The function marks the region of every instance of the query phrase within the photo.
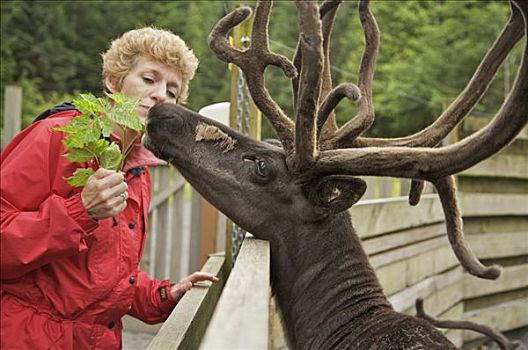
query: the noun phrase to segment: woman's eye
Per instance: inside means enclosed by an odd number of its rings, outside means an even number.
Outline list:
[[[175,92],[169,91],[168,90],[167,95],[171,98],[177,99],[175,98],[177,98],[177,94]]]
[[[155,82],[154,81],[152,78],[148,77],[143,77],[143,80],[147,83],[151,84]]]

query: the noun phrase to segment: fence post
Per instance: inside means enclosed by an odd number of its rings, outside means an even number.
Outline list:
[[[6,86],[5,90],[4,99],[4,116],[2,132],[1,148],[3,149],[7,144],[16,134],[20,132],[21,128],[22,94],[22,88],[18,86]]]

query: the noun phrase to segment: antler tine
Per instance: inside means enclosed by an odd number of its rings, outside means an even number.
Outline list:
[[[245,51],[238,50],[230,46],[227,39],[228,33],[232,28],[240,23],[250,15],[251,10],[245,7],[237,9],[220,20],[215,26],[211,32],[208,40],[209,46],[219,59],[236,64],[245,74],[249,91],[255,103],[259,109],[272,125],[281,141],[286,152],[290,155],[294,150],[294,124],[271,97],[265,86],[264,75],[265,68],[269,65],[275,65],[282,69],[286,76],[290,78],[296,76],[297,72],[292,63],[285,57],[269,51],[268,46],[268,36],[267,31],[268,19],[272,4],[272,0],[258,2],[255,15],[255,20],[252,32],[252,42],[250,47]]]
[[[456,196],[455,182],[453,176],[448,176],[434,181],[433,183],[437,189],[442,205],[446,220],[447,232],[449,241],[457,258],[466,271],[475,276],[487,279],[495,279],[500,276],[502,269],[500,266],[496,265],[489,267],[482,265],[464,240],[464,236],[462,228],[462,222],[461,213],[458,207]]]
[[[295,148],[295,156],[293,160],[292,169],[299,172],[312,165],[315,159],[317,150],[316,137],[315,117],[318,108],[321,86],[321,77],[323,69],[323,64],[324,60],[322,46],[322,25],[319,16],[319,10],[317,3],[309,1],[296,1],[299,15],[300,45],[302,53],[302,66],[300,76],[298,96],[298,104],[295,111],[296,119]]]
[[[250,16],[252,11],[249,7],[242,7],[236,9],[218,21],[211,31],[208,37],[208,45],[218,58],[226,62],[232,62],[238,65],[238,63],[242,60],[243,52],[231,46],[228,40],[228,34],[230,30],[242,22]]]
[[[332,28],[337,10],[343,0],[327,0],[319,7],[319,15],[322,22],[323,44],[323,49],[325,60],[321,93],[321,97],[325,97],[332,88],[329,53],[330,37]],[[299,41],[294,56],[293,63],[299,73],[301,70],[302,52],[300,47],[300,43]],[[297,104],[297,100],[299,77],[292,79],[293,105],[295,111]],[[334,129],[338,129],[336,125]]]
[[[422,298],[418,298],[415,304],[417,312],[417,316],[427,321],[434,326],[439,328],[456,329],[465,329],[474,331],[485,335],[489,337],[497,343],[501,350],[512,350],[517,348],[517,342],[512,342],[499,331],[488,326],[469,321],[462,321],[440,320],[432,317],[425,312]]]
[[[378,138],[358,138],[349,142],[340,142],[339,147],[375,147],[398,146],[421,147],[431,147],[436,145],[444,139],[454,128],[472,109],[487,90],[498,69],[504,60],[515,45],[523,36],[523,17],[519,9],[510,1],[511,9],[511,16],[498,37],[489,50],[476,70],[470,81],[460,94],[440,116],[438,119],[426,128],[419,132],[405,137],[388,139]]]
[[[323,44],[324,62],[324,67],[322,76],[321,99],[326,99],[332,88],[333,84],[332,81],[330,57],[330,44],[332,29],[339,5],[341,4],[342,0],[327,0],[321,5],[319,10],[322,23]],[[323,140],[333,136],[338,129],[336,121],[335,114],[332,108],[329,112],[325,122],[318,128],[317,137]]]
[[[356,104],[361,98],[361,92],[359,88],[354,84],[350,83],[342,83],[328,93],[325,99],[321,104],[318,112],[317,119],[317,126],[318,130],[317,134],[320,139],[322,135],[321,130],[327,121],[327,120],[335,108],[342,99],[346,97]]]
[[[411,183],[409,193],[409,204],[412,206],[416,206],[419,202],[421,198],[421,195],[425,187],[425,182],[422,180],[412,180]]]
[[[379,44],[379,30],[375,18],[369,8],[369,0],[361,0],[358,5],[360,20],[363,28],[365,40],[365,44],[360,66],[358,78],[358,85],[361,91],[361,98],[358,105],[358,114],[338,130],[335,134],[328,142],[334,146],[339,146],[344,143],[349,143],[370,127],[374,120],[375,115],[372,97],[372,85]]]

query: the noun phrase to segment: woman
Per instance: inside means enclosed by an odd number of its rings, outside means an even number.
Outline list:
[[[73,188],[65,181],[79,166],[96,167],[92,164],[71,163],[64,156],[63,138],[67,135],[54,129],[67,123],[80,112],[66,108],[33,124],[16,136],[1,154],[1,349],[119,349],[121,345],[122,316],[128,314],[148,323],[164,322],[178,301],[194,282],[206,280],[217,281],[215,276],[204,273],[195,273],[172,286],[168,280],[160,281],[152,278],[138,268],[144,246],[151,189],[148,167],[159,162],[151,153],[140,145],[140,136],[135,131],[117,127],[111,137],[123,147],[132,149],[124,162],[123,173],[100,168],[88,180],[84,188]],[[103,54],[103,83],[106,94],[119,92],[139,99],[137,114],[143,121],[152,105],[162,102],[183,103],[187,97],[188,87],[198,63],[193,53],[179,37],[171,32],[150,28],[129,31],[113,42],[109,50]]]

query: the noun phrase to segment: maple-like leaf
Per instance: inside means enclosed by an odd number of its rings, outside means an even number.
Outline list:
[[[68,184],[69,184],[73,187],[80,187],[85,185],[89,177],[93,175],[94,174],[94,170],[90,168],[78,168],[73,174],[70,178],[67,179]]]
[[[125,150],[121,150],[118,144],[107,140],[113,131],[116,124],[142,133],[144,127],[142,121],[137,117],[136,110],[138,101],[119,93],[110,95],[108,99],[98,98],[91,94],[80,94],[79,98],[73,101],[74,106],[81,114],[75,117],[67,124],[54,130],[68,133],[63,142],[67,152],[64,156],[72,162],[82,163],[94,159],[99,166],[111,170],[119,170],[125,157]],[[90,169],[79,168],[74,172],[73,176],[68,179],[68,183],[74,187],[83,186],[94,171]]]

